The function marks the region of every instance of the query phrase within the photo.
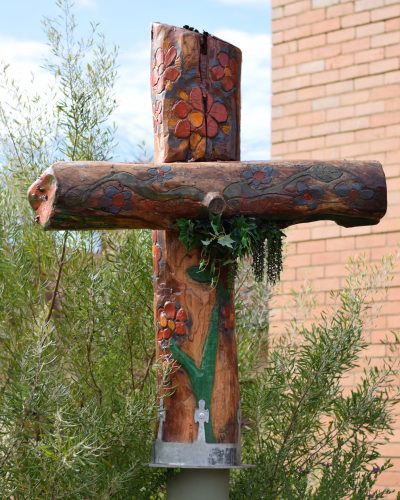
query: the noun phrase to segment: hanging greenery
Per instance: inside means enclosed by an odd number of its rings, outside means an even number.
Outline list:
[[[262,281],[266,267],[268,281],[272,286],[279,280],[282,269],[282,240],[285,235],[281,230],[276,222],[262,220],[254,217],[239,216],[230,218],[224,218],[219,215],[209,214],[209,219],[187,219],[181,218],[177,220],[176,225],[179,231],[179,239],[189,251],[196,247],[201,247],[200,271],[208,270],[213,277],[213,286],[217,283],[221,267],[231,263],[235,273],[237,261],[248,256],[252,256],[252,266],[256,281]]]

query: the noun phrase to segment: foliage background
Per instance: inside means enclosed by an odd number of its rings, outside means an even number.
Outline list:
[[[109,49],[95,24],[86,40],[76,39],[76,23],[69,0],[58,0],[59,18],[44,21],[50,52],[46,67],[55,77],[47,96],[28,97],[8,76],[7,65],[2,68],[0,83],[10,98],[0,104],[1,150],[0,197],[0,497],[17,499],[100,498],[164,498],[167,472],[148,468],[155,418],[155,378],[152,312],[152,288],[149,232],[143,231],[46,233],[34,224],[25,190],[43,170],[57,160],[104,160],[112,157],[115,129],[109,121],[115,108],[116,48]],[[390,367],[366,372],[364,379],[352,393],[344,395],[339,378],[353,367],[365,344],[362,337],[366,312],[371,304],[369,296],[384,288],[391,264],[367,272],[363,261],[355,266],[346,288],[337,296],[337,309],[308,330],[297,325],[271,349],[268,334],[267,285],[252,283],[246,263],[239,272],[237,301],[240,368],[242,382],[244,461],[257,464],[254,470],[232,474],[232,498],[380,498],[386,493],[373,490],[378,475],[390,465],[378,463],[377,443],[391,428],[391,409],[398,400],[391,383],[395,370]]]

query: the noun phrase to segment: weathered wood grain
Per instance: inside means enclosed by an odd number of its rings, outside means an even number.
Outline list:
[[[155,293],[154,302],[156,329],[157,358],[159,369],[159,394],[163,401],[166,412],[161,434],[163,441],[174,442],[195,442],[198,437],[198,425],[194,420],[195,409],[199,406],[199,401],[204,399],[206,408],[210,413],[209,421],[205,426],[206,441],[220,443],[237,443],[239,436],[238,414],[239,410],[239,384],[238,380],[236,343],[234,328],[233,290],[227,286],[226,276],[222,276],[216,288],[211,288],[207,274],[198,271],[200,256],[199,248],[188,252],[179,241],[174,231],[153,231],[153,253]]]
[[[38,217],[38,221],[48,229],[129,228],[144,228],[173,229],[176,219],[180,217],[194,218],[206,216],[209,211],[220,213],[227,217],[241,214],[279,221],[283,226],[328,218],[346,227],[378,223],[386,211],[386,185],[384,173],[379,162],[345,161],[271,161],[267,162],[217,162],[154,164],[143,164],[92,162],[57,163],[43,174],[29,189],[29,199]]]

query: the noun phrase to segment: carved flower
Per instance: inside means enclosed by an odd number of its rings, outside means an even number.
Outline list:
[[[315,209],[317,207],[318,201],[325,194],[322,188],[318,186],[310,187],[305,183],[301,181],[296,184],[297,190],[300,194],[294,200],[295,204],[300,205],[304,205],[311,209]]]
[[[213,138],[218,134],[219,126],[226,135],[230,130],[230,125],[227,124],[221,125],[228,120],[228,112],[224,104],[214,101],[213,97],[208,94],[206,101],[206,110],[202,90],[198,87],[191,90],[189,95],[183,91],[179,92],[180,100],[173,106],[173,111],[178,120],[175,126],[175,136],[180,139],[189,141],[190,148],[194,159],[198,159],[204,156],[206,147],[206,137]]]
[[[275,174],[275,172],[273,168],[269,166],[251,166],[242,173],[242,177],[248,181],[251,187],[255,189],[261,189],[270,183]]]
[[[167,165],[164,165],[160,167],[153,167],[147,170],[148,174],[150,174],[151,178],[151,182],[159,182],[161,183],[172,178],[173,178],[174,175],[171,170],[171,167]]]
[[[153,126],[154,132],[157,132],[158,126],[162,124],[163,119],[162,112],[162,101],[158,100],[158,101],[153,102],[152,106],[153,114]]]
[[[187,315],[184,309],[178,304],[168,301],[158,310],[157,317],[157,339],[160,341],[169,339],[173,335],[184,335],[186,332]]]
[[[219,82],[224,90],[228,92],[234,88],[237,84],[238,70],[238,64],[236,58],[229,58],[228,54],[224,52],[219,52],[217,57],[219,64],[211,68],[210,72],[212,80]]]
[[[159,46],[154,55],[151,76],[151,85],[154,89],[156,93],[160,93],[165,89],[169,82],[175,82],[182,72],[176,67],[177,53],[177,49],[172,45],[167,51]]]
[[[339,196],[348,198],[350,202],[356,205],[361,204],[364,200],[368,200],[373,198],[374,194],[373,190],[362,186],[362,184],[358,182],[354,182],[348,183],[342,182],[335,186],[334,190]]]
[[[124,190],[122,186],[116,186],[113,185],[106,187],[100,200],[100,209],[109,212],[115,215],[122,211],[126,210],[130,210],[132,207],[132,200],[131,202],[132,194],[130,191]]]

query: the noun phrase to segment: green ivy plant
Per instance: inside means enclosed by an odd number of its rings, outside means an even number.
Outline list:
[[[216,285],[223,266],[231,265],[235,275],[238,260],[248,256],[252,256],[252,266],[256,281],[262,281],[266,267],[267,280],[272,286],[279,280],[282,269],[282,240],[285,235],[276,222],[262,220],[254,217],[240,216],[224,218],[219,214],[209,214],[209,219],[189,219],[181,218],[176,221],[176,225],[179,231],[179,238],[188,250],[195,248],[201,248],[201,259],[199,267],[200,271],[209,271],[213,277],[212,286]]]

